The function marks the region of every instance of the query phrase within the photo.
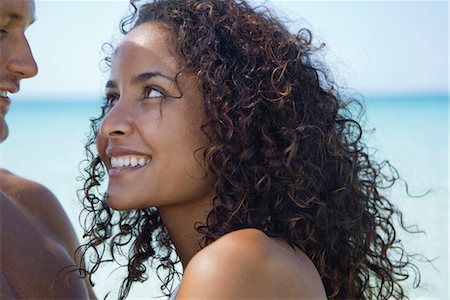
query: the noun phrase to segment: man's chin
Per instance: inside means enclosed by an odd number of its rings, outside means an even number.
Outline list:
[[[0,119],[0,143],[4,141],[7,138],[8,134],[8,127],[4,118]]]

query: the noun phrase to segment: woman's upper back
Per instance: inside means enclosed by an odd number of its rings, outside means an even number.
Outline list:
[[[244,229],[229,233],[205,248],[192,258],[185,270],[180,288],[177,296],[177,300],[190,298],[203,299],[239,299],[243,298],[262,299],[325,299],[326,295],[319,275],[312,262],[300,251],[294,249],[283,242],[269,237],[259,230],[253,229]]]

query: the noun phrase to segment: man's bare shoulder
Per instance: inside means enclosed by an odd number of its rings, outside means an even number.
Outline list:
[[[88,299],[88,289],[83,279],[79,278],[76,272],[69,272],[75,268],[73,260],[63,241],[50,235],[48,231],[42,229],[39,222],[32,218],[16,205],[4,194],[0,192],[0,225],[2,229],[0,233],[0,251],[1,287],[0,298],[47,299],[61,299],[65,298]]]
[[[61,204],[52,192],[43,185],[16,175],[9,171],[4,169],[0,169],[0,176],[2,179],[0,185],[0,191],[31,221],[39,228],[44,231],[56,241],[66,248],[69,253],[73,254],[78,244],[77,238],[72,225]]]
[[[185,270],[179,294],[180,299],[192,297],[199,297],[199,299],[238,299],[242,298],[269,299],[322,299],[326,298],[320,277],[312,262],[302,253],[283,243],[267,236],[261,231],[254,229],[244,229],[227,234],[202,250],[192,259]]]
[[[26,201],[31,197],[35,199],[49,201],[57,201],[55,196],[51,192],[51,191],[41,184],[19,176],[13,173],[8,170],[0,168],[0,178],[3,178],[0,182],[0,190],[7,196],[14,201],[19,201],[21,204],[26,205],[30,204]]]

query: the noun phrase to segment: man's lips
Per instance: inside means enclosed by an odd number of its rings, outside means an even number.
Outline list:
[[[5,114],[8,111],[11,104],[11,101],[9,97],[1,95],[0,98],[0,104],[1,112],[2,110]]]
[[[19,82],[13,83],[9,82],[9,83],[2,82],[2,80],[0,80],[0,95],[4,95],[6,93],[11,93],[13,94],[19,92],[20,88],[20,86]]]
[[[11,100],[8,96],[8,92],[9,93],[13,94],[18,92],[20,88],[18,80],[15,84],[10,81],[9,80],[7,85],[3,79],[1,80],[0,81],[0,112],[4,114],[8,112],[9,108],[11,105]]]

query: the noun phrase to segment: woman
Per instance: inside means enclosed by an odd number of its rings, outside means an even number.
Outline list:
[[[413,267],[395,235],[392,216],[400,214],[380,192],[398,180],[395,170],[386,162],[378,163],[373,160],[361,140],[362,129],[353,115],[358,102],[344,100],[315,54],[322,48],[313,45],[310,31],[304,30],[292,35],[269,11],[251,8],[245,1],[195,0],[159,0],[141,6],[121,24],[125,36],[107,61],[111,63],[110,79],[106,85],[106,103],[101,117],[93,121],[93,133],[87,145],[89,159],[83,197],[86,236],[89,240],[80,250],[94,265],[85,271],[91,276],[104,261],[105,246],[109,245],[112,258],[119,263],[121,254],[125,257],[128,273],[121,286],[120,299],[127,296],[133,282],[147,279],[147,262],[157,263],[157,271],[168,269],[161,288],[177,299],[244,299],[405,298],[400,282],[408,277],[407,267]],[[178,258],[184,268],[181,283],[175,292],[172,284]],[[106,193],[100,191],[107,172],[109,177]]]

